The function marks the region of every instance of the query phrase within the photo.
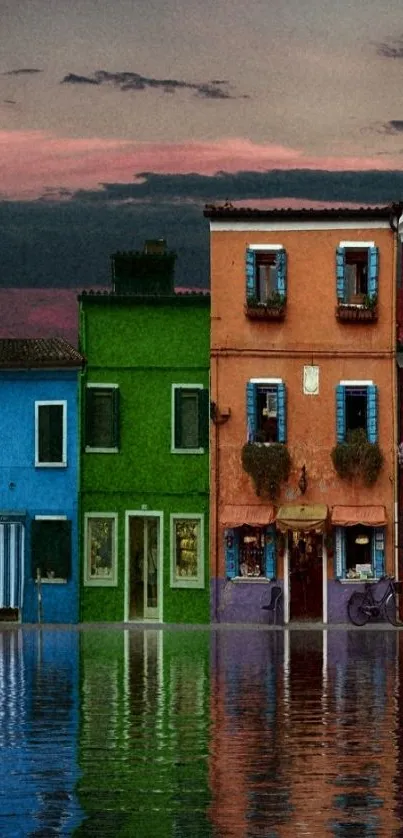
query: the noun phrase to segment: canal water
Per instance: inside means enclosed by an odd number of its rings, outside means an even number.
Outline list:
[[[403,835],[403,632],[390,629],[271,630],[233,627],[210,628],[133,628],[41,629],[4,628],[0,634],[0,836],[42,838],[53,836],[144,838],[293,838],[300,836],[390,837]]]

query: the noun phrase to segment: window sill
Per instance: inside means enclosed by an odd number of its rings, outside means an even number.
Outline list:
[[[188,449],[181,449],[171,448],[171,453],[174,454],[205,454],[207,449],[202,448]]]
[[[45,577],[40,579],[40,583],[43,585],[54,584],[67,584],[68,579],[55,577],[53,578],[49,578]]]
[[[67,466],[67,462],[57,462],[53,463],[39,462],[35,462],[35,468],[66,468]]]
[[[253,306],[245,305],[245,314],[248,318],[253,320],[276,321],[281,321],[285,319],[286,310],[284,306],[280,308],[270,307],[263,305]]]
[[[357,584],[375,584],[379,582],[379,579],[375,578],[367,579],[361,579],[355,578],[357,579],[338,579],[334,580],[344,585]]]
[[[358,322],[376,322],[378,319],[378,312],[376,307],[372,309],[366,308],[361,304],[339,303],[336,308],[336,317],[339,321]]]
[[[115,447],[107,448],[101,448],[86,446],[85,448],[85,452],[88,453],[105,453],[109,454],[112,453],[119,453],[119,448]]]
[[[245,577],[241,576],[237,576],[229,580],[235,583],[251,583],[255,584],[257,583],[270,584],[273,580],[267,577],[261,576],[257,577],[249,576]]]
[[[115,579],[112,580],[100,577],[89,579],[84,579],[84,587],[117,587],[117,580]]]

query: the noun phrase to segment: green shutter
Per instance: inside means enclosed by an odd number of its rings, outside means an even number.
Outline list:
[[[46,578],[52,575],[57,578],[69,579],[71,574],[71,521],[65,520],[33,520],[31,527],[31,567],[32,577],[36,579],[38,567],[40,569],[42,578]]]
[[[94,404],[93,392],[92,388],[87,387],[85,394],[85,403],[84,407],[85,411],[85,445],[89,447],[93,447],[93,426]]]
[[[199,438],[199,447],[208,450],[209,446],[209,390],[205,388],[198,391],[198,404],[199,420],[198,424]]]
[[[120,444],[120,391],[118,387],[113,390],[112,401],[112,443],[112,447],[119,448]]]
[[[182,446],[182,389],[177,387],[174,390],[174,445],[175,449],[180,449]]]

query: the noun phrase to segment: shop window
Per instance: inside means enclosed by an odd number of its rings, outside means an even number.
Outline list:
[[[100,452],[117,451],[119,446],[119,387],[114,384],[88,384],[86,390],[86,420],[85,424],[86,434],[86,450]]]
[[[69,579],[71,574],[71,521],[61,517],[42,517],[38,516],[32,521],[31,530],[31,571],[33,579],[38,579],[38,574],[43,581],[65,581]]]
[[[265,246],[256,245],[248,248],[246,252],[246,294],[247,300],[254,300],[259,303],[264,304],[269,303],[271,298],[278,295],[286,297],[286,278],[287,268],[286,251],[280,246]]]
[[[363,305],[365,301],[376,297],[378,292],[378,281],[379,257],[378,248],[371,243],[351,243],[341,243],[336,252],[336,266],[337,298],[339,303]]]
[[[274,442],[286,442],[286,394],[285,385],[278,379],[274,381],[254,380],[249,381],[247,385],[246,401],[247,405],[247,436],[248,442],[272,443]]]
[[[271,525],[266,527],[254,527],[246,525],[238,528],[232,528],[225,531],[226,576],[230,579],[237,577],[245,579],[261,577],[276,579],[276,534],[275,527]]]
[[[336,387],[336,418],[337,442],[344,442],[350,432],[361,428],[366,432],[368,441],[372,443],[377,442],[378,408],[378,398],[377,387],[370,382],[344,382]]]
[[[375,528],[366,526],[360,525],[335,528],[335,543],[336,577],[342,579],[351,579],[364,580],[370,578],[380,578],[384,573],[384,555],[385,549],[384,540],[385,536],[383,527]]]
[[[59,467],[67,465],[67,403],[64,401],[37,401],[35,404],[35,466]]]
[[[171,515],[171,587],[181,587],[204,588],[204,520],[203,515],[189,514]]]
[[[84,533],[85,545],[84,549],[85,555],[85,567],[84,582],[88,585],[104,586],[117,584],[117,513],[85,513],[85,529]]]
[[[172,452],[203,453],[208,449],[209,439],[209,391],[201,385],[178,385],[174,384],[172,390]]]

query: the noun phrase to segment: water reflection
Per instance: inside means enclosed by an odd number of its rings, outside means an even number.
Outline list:
[[[0,632],[0,836],[117,836],[124,838],[294,838],[298,836],[403,836],[403,708],[400,699],[400,662],[403,651],[403,632],[388,630],[273,631],[219,627],[215,629],[176,630],[160,629],[53,631],[12,630]]]

